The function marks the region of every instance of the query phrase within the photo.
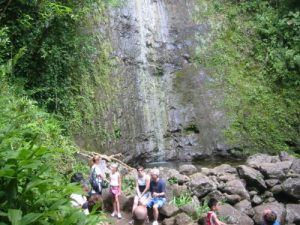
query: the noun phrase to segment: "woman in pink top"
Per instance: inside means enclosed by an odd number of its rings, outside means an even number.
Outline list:
[[[112,164],[111,166],[110,183],[110,192],[113,196],[113,208],[114,210],[111,216],[117,216],[120,220],[122,217],[120,211],[120,206],[119,197],[121,194],[121,176],[119,172],[118,171],[118,167],[116,164]]]

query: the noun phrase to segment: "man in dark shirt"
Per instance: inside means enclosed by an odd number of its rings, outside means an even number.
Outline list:
[[[158,225],[157,218],[158,220],[159,213],[158,209],[162,207],[165,204],[166,200],[165,196],[166,186],[166,182],[163,180],[159,178],[159,170],[157,169],[152,169],[150,173],[151,174],[151,178],[150,187],[151,197],[147,203],[147,206],[151,208],[152,206],[153,210],[153,214],[154,218],[153,225]]]

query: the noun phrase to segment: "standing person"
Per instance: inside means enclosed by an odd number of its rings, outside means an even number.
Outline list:
[[[152,206],[153,210],[153,214],[154,218],[153,225],[158,225],[158,219],[159,213],[158,209],[162,207],[165,204],[166,200],[165,196],[166,188],[166,182],[163,180],[159,178],[159,170],[157,169],[152,169],[150,173],[151,177],[150,188],[151,196],[148,202],[147,201],[147,205],[150,209]]]
[[[118,168],[117,164],[113,164],[111,165],[110,184],[110,193],[112,194],[113,200],[113,210],[114,210],[111,216],[117,216],[120,220],[122,217],[120,211],[120,206],[119,197],[121,194],[121,184],[122,186],[121,180],[121,176],[119,172],[118,173]]]
[[[206,224],[209,225],[226,225],[226,224],[220,221],[219,220],[216,215],[215,212],[217,212],[219,209],[218,202],[215,198],[211,198],[208,203],[208,207],[210,208],[210,211],[208,212],[206,220],[207,220]]]
[[[270,209],[266,209],[265,211],[264,209],[263,216],[263,221],[264,221],[263,225],[280,225],[280,224],[277,220],[277,216],[275,212]]]
[[[106,180],[104,171],[102,171],[100,167],[101,159],[99,155],[94,155],[92,159],[92,162],[93,164],[91,168],[90,175],[90,182],[94,193],[101,195],[102,193],[102,183],[105,179]]]

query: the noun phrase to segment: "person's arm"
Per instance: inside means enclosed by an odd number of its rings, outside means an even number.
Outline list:
[[[146,182],[146,186],[144,190],[141,194],[142,197],[147,191],[148,193],[150,186],[150,178],[147,174]]]
[[[139,188],[138,181],[136,178],[136,192],[139,198],[141,197],[141,194]]]
[[[118,178],[119,183],[120,193],[122,190],[122,178],[120,172]]]
[[[215,214],[213,214],[212,217],[212,219],[215,225],[228,225],[222,222],[217,218]]]
[[[154,192],[153,195],[154,197],[158,197],[165,196],[166,187],[166,183],[164,182],[163,182],[159,185],[161,185],[159,189],[159,192]]]

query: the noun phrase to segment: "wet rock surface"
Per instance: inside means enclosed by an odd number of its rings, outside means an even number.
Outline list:
[[[144,162],[164,160],[180,160],[187,161],[204,158],[208,156],[218,154],[223,155],[229,147],[223,143],[221,130],[226,124],[223,111],[217,103],[221,97],[220,90],[212,90],[211,86],[212,78],[202,69],[192,63],[196,47],[199,43],[198,38],[211,32],[208,24],[198,23],[194,20],[194,14],[197,13],[196,0],[182,1],[176,1],[162,0],[158,1],[146,0],[125,1],[120,7],[111,8],[108,16],[109,20],[105,25],[99,24],[99,32],[109,38],[112,43],[112,58],[116,60],[115,71],[112,77],[116,80],[113,84],[117,91],[116,103],[110,107],[109,118],[105,121],[99,116],[96,121],[100,120],[112,133],[112,137],[105,143],[98,142],[96,137],[82,137],[78,144],[83,147],[106,150],[110,152],[122,152],[125,156],[127,162]]]

